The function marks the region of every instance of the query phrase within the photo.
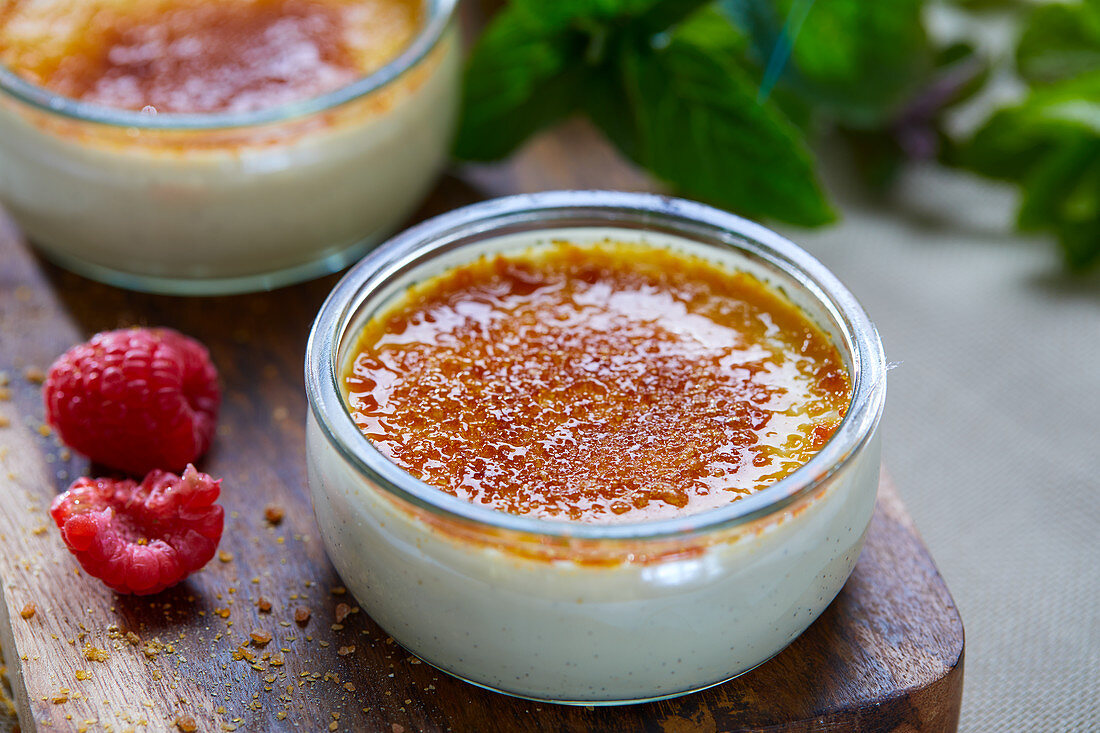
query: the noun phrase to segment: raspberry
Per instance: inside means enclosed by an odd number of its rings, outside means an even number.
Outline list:
[[[204,346],[171,329],[133,328],[100,333],[84,344],[77,345],[58,358],[47,374],[44,392],[47,420],[66,444],[99,463],[140,476],[156,468],[177,471],[206,452],[212,442],[220,400],[217,373]]]
[[[119,593],[152,594],[174,585],[204,566],[213,556],[222,534],[224,514],[222,507],[214,503],[220,494],[220,482],[188,465],[182,476],[158,470],[151,471],[140,484],[128,479],[81,478],[53,501],[50,512],[60,530],[63,541],[85,570]]]

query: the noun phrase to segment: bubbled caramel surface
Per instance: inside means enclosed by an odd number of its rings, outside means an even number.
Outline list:
[[[0,4],[0,61],[25,79],[61,95],[114,108],[172,113],[242,112],[268,108],[333,91],[384,65],[410,43],[421,22],[420,0],[11,0]]]
[[[385,456],[413,475],[446,492],[478,504],[517,514],[600,523],[648,520],[707,510],[750,494],[793,472],[830,438],[850,402],[850,379],[835,347],[796,307],[749,275],[724,270],[698,259],[654,247],[607,242],[591,248],[558,243],[519,257],[482,259],[416,286],[402,301],[366,324],[344,378],[345,393],[354,422]]]

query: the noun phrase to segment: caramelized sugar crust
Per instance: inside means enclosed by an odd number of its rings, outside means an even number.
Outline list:
[[[268,108],[335,90],[384,65],[410,43],[421,23],[421,4],[416,0],[96,0],[81,2],[50,0],[16,0],[0,8],[0,60],[21,76],[62,95],[115,108],[176,113],[242,112]]]
[[[599,523],[648,520],[709,509],[746,496],[786,476],[808,460],[834,432],[850,401],[850,378],[834,345],[798,308],[748,274],[727,271],[702,260],[652,247],[608,242],[592,248],[559,243],[524,256],[482,259],[421,284],[365,327],[342,381],[350,411],[359,428],[390,460],[431,485],[469,501],[516,514]]]

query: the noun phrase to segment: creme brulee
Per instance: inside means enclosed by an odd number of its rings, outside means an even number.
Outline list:
[[[93,0],[61,4],[39,0],[12,0],[0,13],[0,62],[29,81],[61,95],[114,108],[172,113],[203,113],[262,109],[323,94],[376,70],[406,47],[422,23],[421,0]]]
[[[126,287],[191,294],[259,290],[341,268],[389,233],[417,206],[446,162],[456,112],[460,53],[451,15],[455,0],[12,0],[0,4],[0,200],[35,246],[70,269]]]
[[[591,522],[651,520],[712,509],[771,485],[804,464],[834,432],[851,399],[849,378],[835,346],[794,305],[750,275],[655,247],[606,242],[583,248],[561,242],[525,256],[483,258],[413,287],[400,303],[369,321],[343,380],[351,413],[360,430],[392,461],[425,482],[474,503],[517,514]]]
[[[875,503],[880,451],[877,427],[885,395],[885,359],[876,330],[849,292],[817,261],[780,236],[722,211],[670,197],[620,192],[562,191],[494,199],[444,214],[399,234],[350,270],[328,297],[313,326],[306,355],[306,455],[311,498],[321,538],[346,587],[381,628],[416,656],[462,678],[509,694],[559,702],[609,704],[665,698],[717,684],[768,660],[810,625],[840,590],[856,562]]]

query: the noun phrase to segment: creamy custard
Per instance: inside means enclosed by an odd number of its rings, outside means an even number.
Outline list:
[[[34,244],[56,261],[84,274],[128,287],[192,294],[258,290],[339,269],[389,233],[417,206],[446,162],[456,112],[460,54],[448,0],[30,0],[0,6],[0,62],[23,81],[56,95],[43,110],[0,88],[0,200]],[[379,88],[304,114],[298,107],[354,87],[412,49],[419,49]],[[204,124],[206,120],[249,119],[268,112],[273,115],[268,122]],[[110,120],[116,111],[134,122],[91,122],[89,109]]]
[[[801,466],[833,434],[850,401],[850,382],[835,345],[792,304],[747,273],[726,271],[707,262],[652,247],[606,242],[585,249],[562,242],[527,256],[484,258],[414,287],[400,303],[367,323],[343,382],[351,413],[360,430],[391,460],[425,482],[468,501],[517,514],[597,523],[654,520],[712,509],[771,485]]]

